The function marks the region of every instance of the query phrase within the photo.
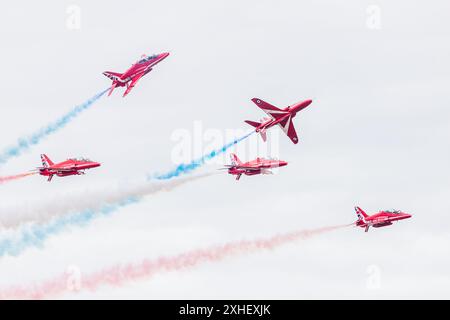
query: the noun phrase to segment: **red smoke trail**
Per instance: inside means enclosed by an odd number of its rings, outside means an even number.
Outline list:
[[[341,225],[309,230],[302,230],[278,235],[268,238],[231,242],[226,244],[203,249],[196,250],[170,257],[163,257],[153,260],[146,259],[138,263],[132,264],[119,264],[85,276],[80,276],[80,290],[87,289],[94,292],[100,286],[107,284],[115,286],[120,286],[125,283],[143,278],[147,278],[159,273],[182,270],[191,267],[207,262],[219,262],[225,258],[241,254],[248,254],[256,251],[265,250],[270,250],[280,246],[291,242],[309,238],[324,233],[345,227],[350,225]],[[52,279],[36,285],[24,286],[15,286],[0,291],[0,299],[41,299],[73,291],[74,286],[71,280],[71,275],[63,274]]]
[[[11,181],[26,177],[32,175],[36,174],[36,172],[31,172],[27,173],[24,173],[11,176],[1,177],[0,178],[0,184],[2,184]]]

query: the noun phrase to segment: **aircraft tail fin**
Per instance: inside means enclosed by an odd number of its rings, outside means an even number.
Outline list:
[[[41,158],[43,167],[46,168],[53,165],[55,164],[49,159],[47,155],[43,154],[41,154]]]
[[[355,209],[355,211],[358,217],[358,221],[364,221],[368,216],[362,209],[356,206]]]
[[[236,154],[232,153],[231,155],[230,153],[231,161],[233,166],[241,165],[242,163],[239,158],[238,158]]]

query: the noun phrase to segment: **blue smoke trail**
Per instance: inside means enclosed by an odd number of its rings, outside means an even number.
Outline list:
[[[69,226],[74,225],[84,226],[92,220],[100,215],[106,216],[121,208],[138,202],[140,198],[134,197],[130,197],[115,204],[109,204],[102,206],[99,210],[88,209],[78,213],[57,218],[45,224],[34,224],[30,226],[22,228],[15,237],[6,237],[0,240],[0,257],[7,255],[17,256],[29,247],[42,247],[45,240],[51,236],[59,233],[63,231]]]
[[[92,105],[109,90],[109,88],[97,94],[82,104],[75,107],[70,111],[55,121],[42,128],[29,136],[19,138],[16,144],[12,146],[7,148],[2,152],[0,154],[0,164],[3,164],[10,160],[12,157],[16,157],[22,154],[26,150],[32,146],[37,144],[43,139],[49,135],[56,132],[61,129],[65,126],[82,112],[87,109]]]
[[[166,173],[152,176],[148,176],[149,179],[155,178],[161,180],[167,180],[176,177],[180,176],[182,174],[188,173],[198,168],[206,163],[206,161],[210,160],[223,153],[227,151],[231,147],[235,145],[241,141],[245,139],[256,131],[252,131],[247,134],[241,137],[236,139],[220,148],[212,151],[201,157],[186,164],[180,164],[174,169]]]

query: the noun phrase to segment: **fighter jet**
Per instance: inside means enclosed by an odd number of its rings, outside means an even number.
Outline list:
[[[294,144],[298,144],[298,138],[292,120],[295,117],[296,113],[300,111],[308,106],[312,103],[312,100],[306,100],[287,107],[283,109],[280,109],[262,100],[257,98],[253,98],[252,101],[267,114],[270,118],[265,118],[258,122],[247,120],[245,122],[254,127],[256,132],[259,132],[263,140],[266,141],[266,130],[270,128],[275,125],[279,125],[280,127],[291,140]]]
[[[62,162],[54,164],[44,153],[41,156],[42,163],[42,167],[36,168],[40,175],[48,176],[47,181],[51,181],[54,175],[61,177],[73,175],[79,175],[84,174],[84,170],[99,167],[101,163],[91,161],[87,159],[80,159],[72,158]]]
[[[235,154],[231,154],[231,165],[227,165],[222,169],[227,169],[229,174],[236,175],[236,180],[239,180],[242,174],[249,176],[261,174],[273,174],[269,169],[273,168],[285,166],[289,163],[285,161],[260,158],[259,157],[254,160],[245,163],[241,162],[239,158]]]
[[[151,71],[154,66],[166,58],[170,54],[166,52],[166,53],[157,54],[150,56],[144,55],[126,71],[123,73],[112,72],[108,71],[102,73],[113,81],[112,85],[108,94],[109,97],[113,91],[117,87],[121,87],[125,86],[127,87],[123,95],[124,98],[142,77]]]
[[[365,213],[361,208],[355,206],[355,209],[358,219],[355,223],[357,227],[365,228],[365,232],[368,232],[370,226],[377,228],[392,225],[394,221],[397,221],[410,218],[413,215],[402,212],[398,210],[384,210],[370,216]]]

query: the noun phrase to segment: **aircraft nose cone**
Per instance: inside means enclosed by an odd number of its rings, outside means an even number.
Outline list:
[[[101,166],[101,164],[97,162],[94,162],[93,165],[93,167],[97,167]]]
[[[162,53],[160,56],[161,60],[167,58],[165,57],[169,56],[170,53],[168,52],[164,52],[166,53]]]
[[[285,161],[279,161],[279,165],[280,167],[285,166],[289,163]]]
[[[287,108],[290,108],[288,109],[294,112],[297,112],[309,106],[312,102],[311,98],[297,103]]]

